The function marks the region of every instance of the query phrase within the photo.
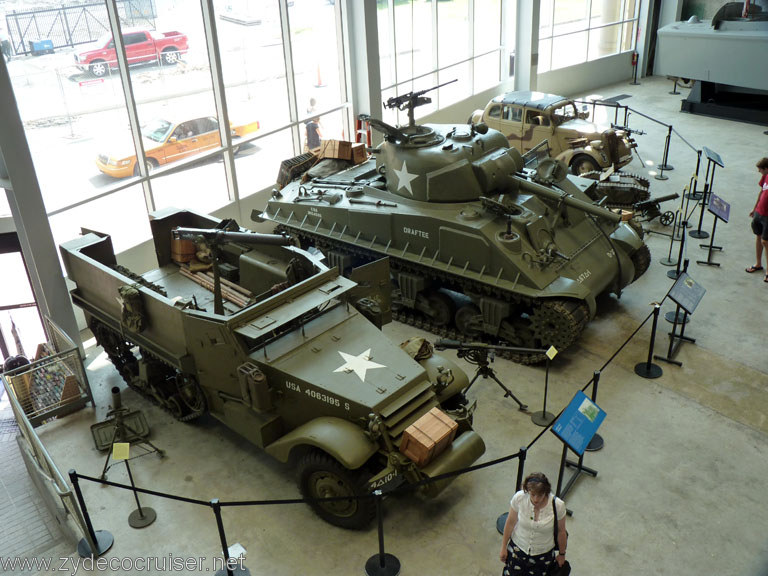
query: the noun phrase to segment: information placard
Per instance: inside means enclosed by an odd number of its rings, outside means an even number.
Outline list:
[[[720,219],[727,223],[729,219],[730,204],[715,194],[711,192],[708,210],[710,212]]]
[[[671,289],[669,295],[672,300],[683,308],[689,314],[693,314],[701,299],[706,292],[704,288],[689,276],[686,272],[682,272]]]
[[[578,391],[564,411],[552,426],[552,432],[572,449],[576,453],[581,456],[604,419],[606,415],[604,411],[581,391]]]
[[[724,168],[724,164],[720,155],[707,147],[703,145],[702,149],[705,157],[710,161],[714,162],[722,168]]]

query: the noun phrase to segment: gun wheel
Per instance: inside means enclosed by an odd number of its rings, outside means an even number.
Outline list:
[[[312,450],[303,456],[299,464],[299,488],[304,497],[312,500],[308,503],[322,519],[339,527],[351,529],[362,529],[369,525],[375,514],[375,504],[372,498],[354,499],[369,494],[368,480],[371,476],[363,470],[348,470],[336,460],[325,453],[317,450]],[[323,501],[319,499],[332,497],[351,497],[347,500]]]
[[[665,226],[667,226],[673,223],[675,218],[675,213],[672,211],[667,211],[662,213],[660,217],[660,223]]]

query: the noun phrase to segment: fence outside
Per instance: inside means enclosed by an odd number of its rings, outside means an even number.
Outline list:
[[[110,32],[108,15],[105,2],[80,5],[66,6],[59,8],[28,11],[23,12],[11,11],[6,16],[6,28],[10,38],[12,55],[21,55],[51,52],[57,48],[68,47],[91,42]],[[139,26],[154,29],[157,14],[154,0],[117,0],[118,11],[122,25],[130,27]]]

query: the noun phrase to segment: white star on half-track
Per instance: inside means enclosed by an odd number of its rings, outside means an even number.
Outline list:
[[[386,366],[373,362],[370,359],[371,347],[357,356],[340,351],[338,352],[346,362],[333,372],[354,372],[364,383],[367,370],[386,367]]]

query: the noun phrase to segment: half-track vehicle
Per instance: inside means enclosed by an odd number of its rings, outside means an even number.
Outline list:
[[[277,230],[291,232],[305,247],[316,246],[343,273],[361,264],[389,255],[394,284],[393,311],[397,319],[449,338],[506,344],[534,350],[551,345],[562,351],[575,342],[596,312],[596,296],[607,291],[617,293],[644,273],[650,264],[650,252],[636,231],[614,213],[593,203],[585,192],[595,181],[567,176],[567,168],[553,159],[542,162],[534,172],[525,171],[522,157],[501,132],[479,125],[415,125],[411,108],[409,126],[398,128],[372,118],[367,120],[384,135],[384,142],[373,151],[376,157],[325,176],[312,178],[312,170],[279,190],[274,190],[264,212],[254,216],[278,223]],[[421,92],[388,100],[387,107],[424,102]],[[542,361],[543,353],[505,354],[520,362]]]
[[[60,246],[69,279],[77,284],[71,293],[74,303],[83,309],[90,329],[129,386],[185,422],[208,413],[281,462],[297,461],[301,494],[308,498],[347,497],[351,499],[310,502],[317,514],[330,523],[347,528],[363,528],[372,518],[376,507],[372,498],[355,499],[377,489],[385,491],[470,465],[484,453],[484,442],[471,426],[475,406],[461,392],[469,386],[467,376],[453,362],[434,353],[428,342],[416,340],[397,347],[370,321],[384,316],[376,290],[390,285],[386,259],[354,273],[363,280],[359,286],[297,247],[286,236],[257,234],[241,229],[234,221],[219,221],[192,212],[171,209],[153,214],[151,225],[159,267],[140,276],[118,265],[109,235],[91,232]],[[458,424],[455,437],[440,454],[418,466],[399,449],[406,428],[435,407],[441,410]],[[211,276],[187,264],[190,250],[204,260],[208,251],[214,267]],[[427,496],[437,495],[450,481],[442,480],[420,487]]]

